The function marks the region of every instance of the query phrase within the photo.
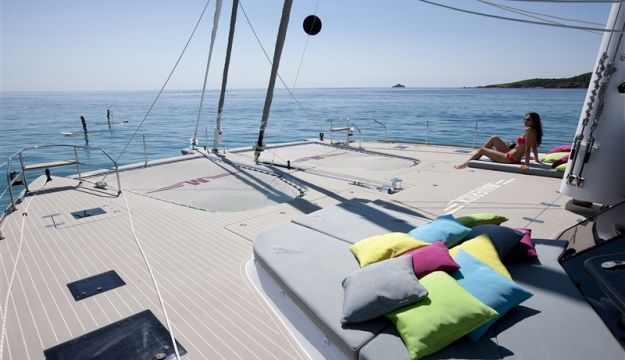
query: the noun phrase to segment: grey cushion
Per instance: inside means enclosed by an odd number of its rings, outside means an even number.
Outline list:
[[[421,285],[414,273],[412,265],[412,256],[401,256],[400,257],[379,262],[360,269],[347,276],[342,283],[344,290],[343,315],[342,323],[367,321],[399,308],[416,302],[427,295],[427,289]]]
[[[410,355],[399,334],[395,326],[391,324],[361,349],[359,353],[359,360],[380,360],[384,359],[401,360],[411,360]]]
[[[339,205],[323,209],[296,219],[292,222],[350,243],[354,243],[368,237],[393,232],[408,232],[416,227],[431,222],[428,219],[385,208],[371,203],[364,204],[357,201],[349,201]]]
[[[478,168],[482,169],[524,174],[548,177],[557,178],[562,178],[564,173],[551,168],[550,164],[540,164],[532,162],[529,169],[526,173],[521,172],[521,164],[513,164],[499,163],[488,160],[472,160],[468,162],[468,167],[473,168]]]
[[[471,232],[464,238],[468,240],[483,234],[487,234],[493,243],[494,247],[495,247],[500,259],[503,261],[512,251],[522,238],[523,233],[517,230],[505,226],[489,224],[482,225],[477,225],[471,228]]]
[[[253,247],[256,260],[281,284],[287,292],[325,333],[328,338],[349,357],[356,358],[358,349],[386,327],[389,323],[385,318],[360,323],[343,325],[341,321],[343,314],[343,288],[341,284],[345,277],[359,269],[358,263],[349,250],[350,244],[293,223],[286,223],[268,229],[258,234],[254,241]]]

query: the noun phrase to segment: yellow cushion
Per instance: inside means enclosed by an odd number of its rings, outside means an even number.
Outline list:
[[[471,255],[480,260],[509,279],[513,279],[505,266],[501,261],[495,248],[489,236],[485,234],[482,234],[450,249],[450,254],[454,258],[461,249],[466,251]]]
[[[429,245],[429,243],[416,239],[409,235],[404,233],[395,232],[383,235],[373,236],[359,241],[353,244],[350,249],[359,262],[361,268],[371,264],[383,260],[395,257],[411,250],[424,246]]]

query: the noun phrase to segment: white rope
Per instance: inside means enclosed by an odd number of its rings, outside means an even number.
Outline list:
[[[176,359],[180,359],[180,356],[177,344],[174,336],[173,327],[172,327],[168,316],[166,310],[165,304],[160,292],[157,282],[147,257],[136,234],[133,222],[130,208],[127,200],[123,191],[120,191],[124,200],[128,214],[128,217],[132,234],[135,242],[142,256],[147,268],[154,286],[165,319],[168,331],[169,331],[173,347],[176,355]]]
[[[20,231],[20,236],[17,253],[9,282],[5,301],[2,308],[3,312],[2,317],[2,324],[0,330],[0,360],[4,359],[4,341],[6,334],[6,323],[8,316],[8,305],[16,275],[19,261],[21,256],[24,238],[24,232],[25,220],[28,214],[28,210],[32,202],[39,192],[46,186],[47,182],[43,182],[45,183],[35,192],[26,205],[22,214],[22,219]]]
[[[540,25],[572,29],[593,31],[615,33],[623,33],[623,30],[618,30],[599,28],[581,26],[560,24],[556,24],[547,22],[527,20],[507,17],[490,14],[474,11],[463,9],[426,0],[417,0],[425,3],[460,12],[503,20],[525,23],[529,24]],[[551,1],[554,2],[582,2],[580,1]],[[606,1],[604,2],[622,2],[621,0],[617,1]]]
[[[203,103],[206,89],[208,75],[216,36],[222,4],[222,0],[217,0],[214,14],[213,23],[213,27],[211,35],[211,39],[209,49],[209,55],[207,60],[204,79],[203,84],[202,91],[195,128],[192,147],[194,147],[197,140],[197,136]]]

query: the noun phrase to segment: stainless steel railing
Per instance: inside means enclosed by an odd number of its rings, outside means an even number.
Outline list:
[[[112,167],[108,168],[109,171],[114,171],[116,175],[118,194],[121,193],[121,186],[117,162],[110,157],[103,149],[99,148],[74,145],[54,144],[52,145],[43,145],[24,148],[12,155],[2,164],[7,166],[6,172],[7,176],[7,185],[0,198],[8,191],[10,198],[10,206],[7,210],[12,211],[16,209],[16,199],[13,190],[13,185],[22,184],[28,193],[28,182],[26,174],[32,171],[45,169],[48,172],[50,168],[70,166],[75,166],[80,184],[83,180],[81,170],[81,165],[85,166],[102,167],[81,161],[79,154],[79,150],[97,151],[102,153],[112,163]],[[74,156],[70,159],[39,163],[29,164],[25,163],[25,153],[29,153],[35,151],[54,149],[63,149],[65,148],[70,149]],[[12,172],[12,164],[19,159],[19,171]]]

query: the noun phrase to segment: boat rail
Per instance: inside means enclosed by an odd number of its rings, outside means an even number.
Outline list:
[[[336,132],[346,132],[347,136],[345,143],[353,142],[352,138],[354,131],[357,131],[359,136],[359,148],[362,141],[362,135],[363,133],[357,124],[362,124],[365,122],[373,122],[379,125],[383,128],[384,136],[383,140],[379,140],[377,141],[390,142],[398,141],[410,143],[422,143],[403,139],[394,140],[392,139],[388,139],[388,126],[376,118],[359,118],[355,120],[349,117],[346,118],[327,119],[327,122],[330,122],[330,141],[332,145],[335,141],[333,134]],[[422,142],[426,145],[443,145],[464,146],[468,146],[468,144],[453,143],[435,143],[430,141],[430,137],[432,128],[429,120],[425,120],[425,126],[423,130],[423,138]],[[472,136],[471,148],[475,149],[477,141],[478,131],[478,122],[476,121],[473,127]],[[339,127],[334,127],[334,122],[341,122],[345,124],[345,126]],[[365,129],[372,130],[369,126],[365,126]]]
[[[16,210],[16,198],[13,191],[14,185],[23,185],[27,193],[29,191],[27,178],[26,174],[32,171],[45,169],[45,175],[49,177],[49,169],[58,167],[75,166],[80,184],[83,180],[81,170],[81,166],[94,167],[101,167],[103,166],[90,164],[82,161],[79,155],[79,150],[90,151],[97,151],[103,154],[112,163],[112,167],[108,168],[109,171],[114,171],[116,175],[118,193],[122,192],[117,162],[106,153],[103,149],[94,147],[76,145],[58,144],[51,144],[49,145],[38,145],[22,149],[10,156],[1,166],[6,166],[7,185],[0,197],[1,199],[8,190],[10,198],[10,204],[5,213]],[[70,159],[52,161],[28,164],[25,160],[25,153],[32,152],[35,150],[48,150],[53,148],[62,149],[66,148],[73,150],[73,156],[70,155]],[[12,171],[12,165],[19,160],[18,171]],[[2,217],[0,218],[1,223]]]

